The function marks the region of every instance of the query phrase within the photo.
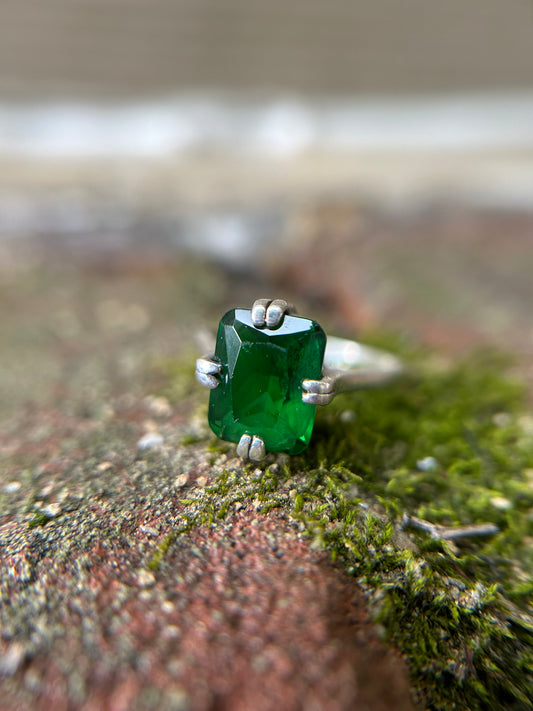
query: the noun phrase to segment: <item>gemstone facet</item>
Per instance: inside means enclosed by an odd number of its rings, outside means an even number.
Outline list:
[[[316,406],[302,402],[302,380],[307,379],[320,379],[326,340],[325,332],[314,320],[286,315],[277,329],[257,328],[253,325],[249,309],[235,309],[228,312],[220,321],[217,337],[215,356],[223,366],[218,387],[211,391],[209,406],[209,423],[212,430],[221,439],[238,443],[243,434],[256,435],[264,441],[266,451],[298,454],[308,445],[313,428]]]

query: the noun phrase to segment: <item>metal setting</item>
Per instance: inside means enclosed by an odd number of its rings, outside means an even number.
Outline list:
[[[254,435],[250,447],[249,454],[249,458],[254,461],[262,461],[266,457],[265,446],[263,440],[257,436]]]
[[[253,461],[262,461],[266,456],[265,445],[261,438],[247,434],[243,434],[236,448],[237,455],[244,459],[249,459]]]
[[[246,460],[249,456],[249,453],[252,437],[247,434],[243,434],[238,444],[236,449],[237,455]]]
[[[295,314],[295,308],[283,299],[257,299],[252,306],[252,322],[256,328],[262,328],[275,329],[280,325],[285,314]]]
[[[388,352],[347,339],[328,336],[320,380],[304,379],[302,383],[302,402],[321,406],[329,404],[337,394],[354,390],[381,386],[396,378],[405,371],[401,360]],[[285,314],[296,314],[295,308],[283,299],[257,299],[252,306],[252,321],[255,327],[273,329],[279,327]],[[222,366],[212,354],[196,360],[196,378],[200,384],[210,389],[214,389],[219,385]],[[261,461],[266,455],[264,442],[257,435],[244,434],[237,446],[237,456],[255,461]]]
[[[196,378],[200,384],[210,389],[215,389],[219,384],[219,377],[221,370],[221,364],[213,358],[215,356],[206,356],[208,357],[196,359]]]

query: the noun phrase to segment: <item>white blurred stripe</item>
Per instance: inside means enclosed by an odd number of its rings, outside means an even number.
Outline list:
[[[449,151],[533,148],[533,91],[528,93],[459,94],[429,97],[403,98],[316,100],[282,97],[267,99],[253,99],[225,94],[200,95],[195,94],[145,101],[94,103],[69,101],[18,103],[0,102],[0,156],[36,158],[110,156],[166,157],[197,149],[211,149],[234,153],[255,153],[272,157],[292,155],[315,149],[329,151],[400,150],[436,150]]]

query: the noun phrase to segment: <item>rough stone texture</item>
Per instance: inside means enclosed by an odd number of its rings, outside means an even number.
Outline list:
[[[199,415],[186,334],[197,308],[210,309],[203,293],[218,299],[211,270],[190,264],[106,273],[22,262],[15,255],[2,272],[3,365],[0,440],[0,584],[1,589],[0,682],[3,709],[71,709],[123,711],[131,709],[317,709],[412,709],[404,663],[378,639],[357,584],[302,536],[302,526],[279,509],[263,514],[254,502],[244,501],[224,517],[175,536],[191,506],[181,502],[189,496],[199,496],[224,470],[253,478],[234,457],[211,455],[205,443],[184,447],[182,442],[207,435],[205,411]],[[166,397],[158,393],[161,374],[178,356],[185,359],[186,377],[175,377],[177,390]],[[196,308],[184,298],[194,284]]]
[[[298,524],[279,511],[261,515],[247,502],[222,522],[183,533],[171,543],[160,567],[150,571],[149,561],[182,521],[183,499],[192,490],[204,489],[222,469],[209,463],[203,446],[187,452],[179,448],[179,434],[184,428],[183,416],[158,417],[165,445],[140,457],[136,452],[141,416],[149,416],[154,404],[149,400],[121,409],[119,403],[110,422],[85,422],[43,409],[19,424],[21,437],[1,435],[1,452],[9,451],[12,464],[3,467],[3,482],[12,482],[0,521],[1,550],[2,636],[0,641],[3,705],[5,709],[194,709],[411,709],[404,666],[379,642],[357,585],[303,539]],[[39,448],[27,447],[25,439],[36,435],[42,422],[53,423],[54,434],[39,438]],[[241,469],[239,461],[223,456],[224,469]],[[15,464],[23,456],[31,466],[22,473]]]
[[[329,561],[290,514],[291,484],[280,493],[280,505],[267,512],[254,500],[237,501],[222,513],[209,486],[226,471],[246,482],[262,476],[262,469],[242,468],[229,449],[217,448],[208,440],[205,407],[199,407],[191,372],[196,352],[191,335],[198,317],[214,327],[224,307],[250,304],[260,290],[288,291],[304,312],[345,334],[363,326],[388,324],[455,354],[467,345],[493,339],[522,349],[521,374],[531,369],[529,307],[531,302],[531,217],[473,215],[393,220],[356,208],[337,204],[312,211],[291,226],[290,248],[279,264],[272,263],[270,280],[229,278],[203,263],[139,255],[92,261],[89,266],[57,265],[6,247],[0,267],[1,320],[3,331],[0,383],[0,583],[1,587],[0,686],[2,709],[110,709],[282,709],[331,710],[411,708],[405,664],[379,640],[379,632],[370,624],[358,583]],[[212,517],[184,529],[185,514],[194,517],[198,501],[212,505]],[[175,371],[177,359],[185,365],[186,377]]]

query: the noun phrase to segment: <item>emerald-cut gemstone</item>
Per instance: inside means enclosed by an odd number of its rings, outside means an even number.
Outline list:
[[[320,379],[326,339],[323,329],[313,320],[286,315],[277,329],[257,328],[253,325],[249,309],[235,309],[228,312],[220,321],[217,337],[215,355],[222,365],[221,381],[218,387],[210,392],[209,423],[212,429],[221,439],[238,443],[243,434],[256,435],[264,441],[266,451],[296,454],[304,450],[309,442],[313,428],[316,406],[302,402],[302,383],[304,379]]]

